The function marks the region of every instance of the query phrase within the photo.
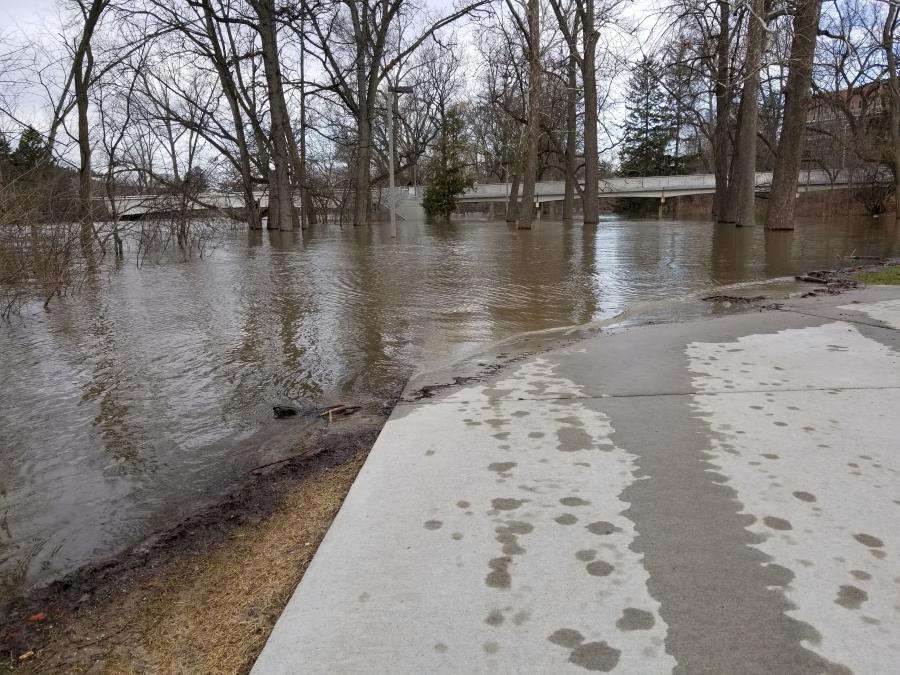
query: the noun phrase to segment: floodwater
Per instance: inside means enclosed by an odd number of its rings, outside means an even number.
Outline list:
[[[631,220],[608,216],[596,228],[547,222],[520,233],[503,223],[476,221],[446,224],[400,223],[400,240],[392,241],[385,225],[361,228],[318,226],[301,237],[278,233],[231,232],[201,259],[142,264],[107,260],[99,274],[46,312],[32,305],[0,331],[0,603],[28,588],[109,556],[188,515],[215,497],[301,427],[272,419],[271,404],[292,402],[301,406],[382,398],[397,393],[411,372],[435,361],[447,361],[519,333],[590,322],[636,306],[657,321],[682,317],[686,304],[662,300],[697,296],[718,286],[772,278],[841,263],[841,255],[900,255],[900,243],[893,219],[813,220],[800,222],[795,232],[773,232],[687,220]]]

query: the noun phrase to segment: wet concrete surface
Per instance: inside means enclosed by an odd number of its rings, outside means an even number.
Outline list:
[[[785,308],[693,322],[643,327],[584,340],[520,361],[495,377],[397,407],[255,667],[254,673],[510,673],[530,672],[710,673],[895,673],[900,659],[900,534],[895,526],[900,509],[900,421],[895,412],[900,383],[900,288],[874,287],[837,297],[792,301]]]

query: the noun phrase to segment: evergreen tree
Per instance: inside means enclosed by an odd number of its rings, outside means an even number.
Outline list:
[[[456,208],[456,197],[473,185],[473,181],[468,174],[465,161],[466,145],[461,111],[458,106],[453,106],[445,113],[435,154],[429,166],[429,182],[423,195],[423,205],[426,215],[446,220]]]
[[[0,161],[6,161],[10,159],[12,153],[11,146],[5,134],[0,130]]]
[[[626,99],[627,118],[624,127],[624,137],[620,156],[622,172],[626,175],[640,176],[663,175],[669,173],[667,148],[673,135],[673,122],[668,107],[668,97],[662,85],[662,70],[652,57],[645,57],[635,64],[629,81]]]
[[[29,125],[20,136],[18,146],[11,158],[14,165],[21,171],[30,171],[41,165],[47,158],[47,145],[42,134]]]

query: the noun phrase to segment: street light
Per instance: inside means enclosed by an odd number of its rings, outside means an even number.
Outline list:
[[[396,201],[394,167],[394,111],[397,106],[398,96],[404,93],[412,94],[414,91],[413,87],[396,85],[387,87],[391,95],[388,108],[389,177],[389,188],[391,231],[391,238],[397,238],[396,213]]]

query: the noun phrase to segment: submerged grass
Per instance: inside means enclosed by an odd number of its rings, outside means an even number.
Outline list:
[[[891,266],[886,266],[880,269],[858,273],[853,277],[857,280],[870,285],[900,285],[900,265],[893,265]]]

